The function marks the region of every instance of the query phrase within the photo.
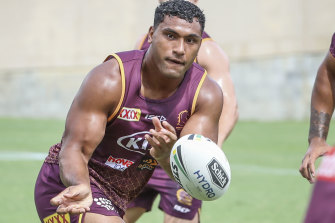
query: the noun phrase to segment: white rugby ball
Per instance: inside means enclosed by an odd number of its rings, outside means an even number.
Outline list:
[[[208,138],[198,134],[191,134],[181,137],[174,145],[170,154],[170,164],[173,175],[175,179],[179,184],[188,194],[197,199],[207,201],[216,200],[224,194],[230,185],[231,177],[231,172],[229,163],[224,153],[219,146]]]

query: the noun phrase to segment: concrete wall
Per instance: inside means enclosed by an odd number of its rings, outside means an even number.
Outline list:
[[[153,12],[158,0],[102,0],[94,1],[82,0],[64,1],[29,0],[25,1],[14,0],[10,1],[0,0],[0,25],[1,29],[0,44],[0,116],[20,116],[55,117],[64,118],[72,100],[83,78],[93,67],[101,62],[109,53],[132,49],[139,36],[147,31],[153,20]],[[207,19],[206,30],[225,50],[231,60],[231,74],[234,81],[239,102],[241,119],[269,120],[274,119],[302,119],[308,116],[311,87],[318,67],[327,52],[332,34],[335,30],[335,1],[331,0],[237,0],[233,1],[223,0],[201,0],[199,5],[205,12]]]

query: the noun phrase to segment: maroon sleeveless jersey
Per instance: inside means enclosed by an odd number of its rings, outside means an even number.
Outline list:
[[[332,37],[332,39],[330,47],[330,52],[334,58],[335,56],[335,32]]]
[[[148,35],[146,34],[143,39],[138,49],[141,50],[145,50],[149,48],[150,44],[148,41]],[[211,40],[211,37],[204,31],[202,35],[202,41]]]
[[[145,51],[134,50],[111,55],[106,60],[114,58],[118,61],[121,73],[122,81],[122,94],[117,110],[109,118],[104,137],[94,152],[88,164],[91,183],[97,185],[115,205],[124,210],[128,202],[134,198],[138,194],[148,181],[158,163],[149,153],[150,146],[144,135],[149,134],[149,130],[154,127],[151,120],[154,116],[158,117],[161,121],[165,120],[171,124],[176,129],[178,138],[183,127],[190,116],[194,111],[197,98],[199,91],[206,76],[206,72],[198,65],[194,63],[186,73],[184,79],[175,93],[170,97],[160,100],[156,100],[145,98],[140,94],[141,82],[141,67]],[[58,155],[61,145],[60,143],[51,148],[45,162],[52,163],[58,163]]]

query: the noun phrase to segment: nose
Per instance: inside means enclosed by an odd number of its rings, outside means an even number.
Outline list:
[[[185,45],[184,39],[181,38],[177,41],[176,42],[174,48],[174,50],[173,50],[175,54],[179,56],[183,56],[185,53],[185,47],[184,43]]]

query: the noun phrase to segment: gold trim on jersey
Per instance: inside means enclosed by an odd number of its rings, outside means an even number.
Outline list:
[[[193,114],[195,109],[196,103],[200,90],[205,79],[207,75],[207,72],[206,69],[199,83],[193,99],[192,106],[191,115]]]
[[[138,50],[141,50],[143,46],[144,42],[146,39],[148,35],[147,33],[142,40],[140,46],[139,44]]]
[[[202,42],[206,41],[213,40],[212,38],[208,37],[207,38],[203,38],[202,41]]]
[[[109,116],[107,121],[109,122],[110,121],[116,116],[120,109],[124,98],[125,92],[125,76],[124,67],[121,58],[116,54],[111,54],[117,61],[119,65],[121,73],[121,81],[122,87],[121,96],[118,104],[116,108],[113,113]]]
[[[82,217],[83,219],[83,214],[82,212],[79,216],[79,218],[78,223],[83,223]]]

